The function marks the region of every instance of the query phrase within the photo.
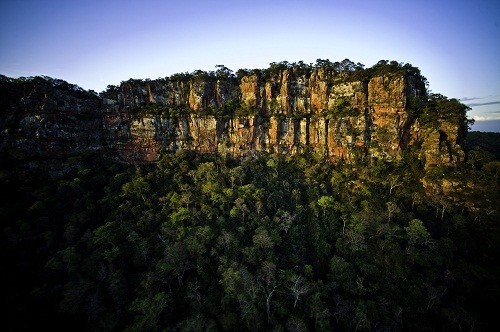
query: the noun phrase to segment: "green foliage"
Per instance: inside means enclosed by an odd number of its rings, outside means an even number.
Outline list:
[[[407,231],[408,239],[410,245],[424,244],[428,244],[430,242],[431,238],[429,233],[423,224],[421,220],[417,219],[412,219],[409,224],[405,229]]]
[[[348,98],[342,97],[338,97],[335,101],[331,107],[327,111],[325,110],[322,115],[329,120],[337,120],[341,118],[352,116],[353,117],[359,116],[360,113],[358,109],[351,107],[350,103]]]
[[[291,69],[292,68],[292,64],[291,64],[286,61],[282,61],[278,63],[274,62],[270,63],[268,68],[264,70],[264,74],[265,78],[272,78],[277,77],[285,70]]]
[[[452,123],[462,124],[463,127],[467,128],[466,112],[470,110],[470,108],[455,99],[449,99],[439,94],[431,94],[419,118],[419,122],[424,126],[439,129],[440,123],[445,120]]]
[[[216,65],[217,71],[216,69],[215,75],[218,79],[223,80],[227,80],[235,77],[235,75],[232,70],[231,70],[223,65]]]
[[[35,90],[35,86],[41,86],[47,88],[51,88],[59,90],[64,92],[68,95],[78,98],[85,99],[90,99],[99,100],[99,95],[95,91],[91,90],[86,90],[77,85],[69,83],[61,79],[58,79],[47,76],[19,77],[21,78],[14,79],[1,75],[0,80],[1,81],[12,83],[23,86],[27,90]]]
[[[500,168],[494,159],[470,160],[464,165],[451,169],[424,169],[409,156],[394,162],[372,161],[370,165],[334,165],[317,156],[300,154],[287,159],[279,155],[260,155],[239,159],[223,156],[181,151],[162,156],[157,165],[120,165],[93,159],[76,161],[72,171],[61,177],[51,179],[44,170],[11,165],[0,172],[1,185],[11,194],[1,201],[0,217],[3,222],[2,249],[6,254],[3,273],[8,317],[5,326],[25,330],[55,326],[62,329],[125,331],[136,330],[270,330],[290,329],[327,330],[452,330],[477,326],[493,329],[496,318],[487,301],[498,297],[498,213]],[[436,190],[425,189],[422,183],[435,185]],[[450,181],[454,186],[443,186],[443,180]]]
[[[193,75],[186,72],[187,73],[178,73],[174,74],[168,78],[170,81],[177,82],[188,82],[191,78],[192,76]]]
[[[258,113],[258,109],[255,105],[255,101],[254,99],[250,99],[241,103],[239,107],[235,109],[234,116],[237,117],[247,117],[255,115]]]
[[[394,74],[407,76],[417,78],[417,84],[419,84],[421,89],[424,90],[426,85],[428,84],[427,79],[423,76],[418,68],[411,65],[407,63],[406,64],[402,63],[396,61],[380,60],[377,64],[372,67],[368,69],[368,75],[371,77],[375,76],[394,75]]]

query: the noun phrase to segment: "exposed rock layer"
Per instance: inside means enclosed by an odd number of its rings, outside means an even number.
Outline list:
[[[321,68],[314,69],[310,74],[303,74],[290,68],[264,78],[255,73],[236,78],[201,75],[176,80],[134,81],[123,82],[119,88],[110,89],[99,96],[81,90],[62,81],[41,79],[19,81],[5,78],[0,82],[1,104],[1,150],[28,158],[41,157],[61,157],[96,151],[106,151],[123,162],[155,162],[161,150],[191,149],[202,152],[223,152],[239,156],[261,151],[291,154],[309,149],[335,160],[343,159],[351,162],[358,158],[375,157],[389,159],[398,158],[409,147],[418,145],[420,158],[425,158],[427,164],[439,164],[457,160],[462,154],[458,135],[464,123],[441,120],[437,126],[423,128],[418,121],[418,111],[410,106],[410,101],[425,98],[425,87],[418,77],[397,73],[375,76],[362,81],[342,80]]]

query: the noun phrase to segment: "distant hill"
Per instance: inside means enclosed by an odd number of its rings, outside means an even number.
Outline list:
[[[488,132],[500,132],[500,120],[488,120],[486,121],[475,121],[471,128],[473,131]]]
[[[489,152],[494,156],[496,160],[500,160],[500,133],[492,132],[487,132],[473,131],[469,132],[466,138],[465,145],[464,147],[466,151],[470,151],[474,149],[478,149]]]

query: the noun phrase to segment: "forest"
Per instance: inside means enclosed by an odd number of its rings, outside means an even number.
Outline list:
[[[372,159],[355,164],[332,162],[312,152],[286,156],[259,152],[238,159],[223,153],[199,153],[187,151],[164,153],[156,164],[122,164],[95,155],[74,157],[59,161],[69,169],[61,176],[53,176],[44,161],[21,163],[4,159],[0,169],[2,237],[2,325],[5,331],[31,331],[45,328],[78,331],[329,331],[448,331],[493,330],[497,324],[498,281],[500,262],[499,248],[500,162],[497,156],[471,143],[466,159],[455,165],[425,167],[411,150],[398,160],[388,161]]]

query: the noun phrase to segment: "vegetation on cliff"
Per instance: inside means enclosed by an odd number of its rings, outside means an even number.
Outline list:
[[[315,64],[279,62],[270,64],[267,69],[240,69],[235,73],[223,65],[218,65],[214,71],[206,72],[200,70],[155,80],[129,80],[118,86],[110,86],[98,96],[61,80],[42,77],[11,79],[3,77],[0,81],[2,102],[0,106],[1,150],[19,155],[23,152],[28,159],[82,154],[88,146],[93,151],[111,151],[117,159],[129,162],[156,162],[162,149],[173,151],[184,148],[213,153],[223,146],[229,147],[233,155],[240,156],[258,151],[292,154],[309,150],[327,155],[334,161],[378,158],[397,159],[412,145],[423,147],[420,154],[430,163],[454,162],[462,157],[460,151],[467,128],[466,106],[455,100],[427,92],[425,79],[417,68],[409,64],[383,60],[370,68],[346,59],[340,62],[318,59]]]

